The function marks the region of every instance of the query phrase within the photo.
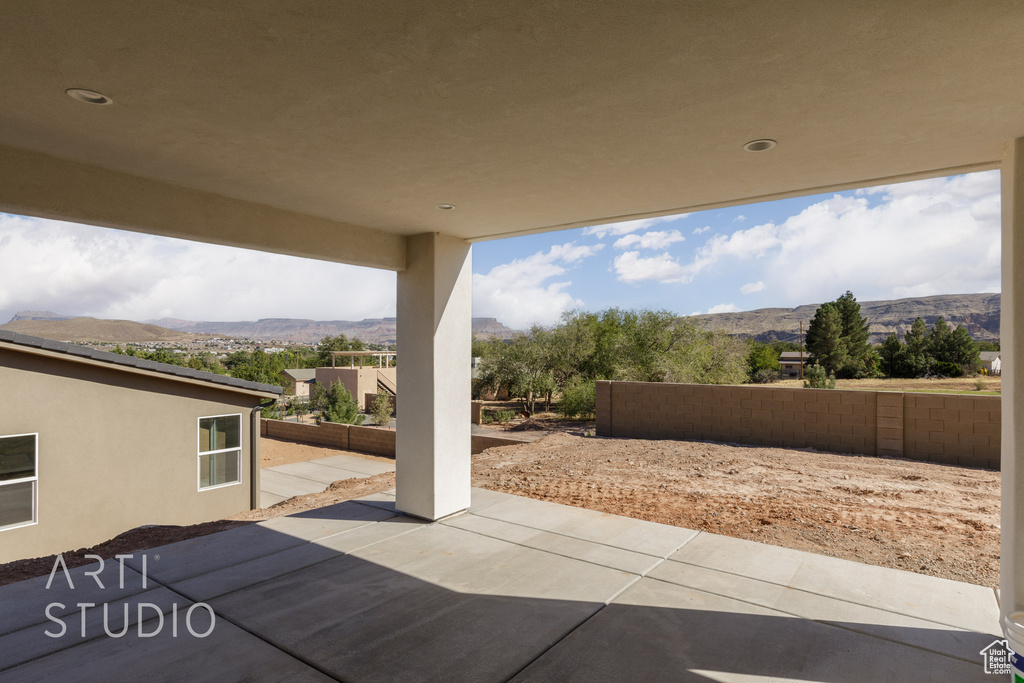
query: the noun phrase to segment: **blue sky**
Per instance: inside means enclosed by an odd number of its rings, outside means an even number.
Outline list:
[[[474,245],[474,316],[497,318],[513,328],[554,324],[565,310],[660,307],[681,314],[793,306],[831,300],[850,288],[860,301],[943,294],[999,291],[999,174],[995,171],[871,188],[480,243]],[[50,310],[65,314],[143,320],[170,317],[197,320],[247,320],[271,317],[354,319],[393,316],[395,309],[395,275],[388,272],[0,213],[0,323],[20,310]]]

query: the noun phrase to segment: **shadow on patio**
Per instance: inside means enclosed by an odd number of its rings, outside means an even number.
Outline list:
[[[48,576],[0,588],[0,677],[12,680],[341,680],[352,681],[659,680],[728,681],[773,679],[841,683],[890,680],[986,680],[979,653],[998,633],[996,601],[990,589],[476,489],[470,513],[431,525],[395,513],[393,499],[383,494],[146,551],[119,565],[109,560],[100,576],[102,589],[83,567],[70,571],[74,589],[59,571],[47,590]],[[115,635],[124,628],[123,605],[128,604],[129,625],[123,638],[104,633],[104,603],[109,604],[107,627]],[[196,637],[210,630],[209,612],[197,607],[185,624],[190,604],[207,602],[217,617],[207,637]]]

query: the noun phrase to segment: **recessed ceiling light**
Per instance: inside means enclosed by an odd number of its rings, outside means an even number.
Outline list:
[[[65,91],[71,98],[88,104],[101,105],[108,105],[113,103],[111,98],[99,92],[91,90],[79,88],[70,88]]]
[[[749,142],[743,145],[743,149],[749,152],[761,152],[769,150],[776,146],[776,141],[771,139],[758,139]]]
[[[436,204],[436,208],[442,210],[451,210],[455,208],[455,206],[451,204],[444,203]]]

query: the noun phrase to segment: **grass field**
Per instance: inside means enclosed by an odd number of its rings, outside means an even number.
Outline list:
[[[836,389],[930,393],[942,393],[988,395],[1001,395],[1001,377],[991,377],[971,376],[973,377],[938,379],[883,379],[837,380]],[[802,387],[802,381],[794,379],[786,379],[770,385],[776,387]],[[983,387],[978,388],[978,379]]]

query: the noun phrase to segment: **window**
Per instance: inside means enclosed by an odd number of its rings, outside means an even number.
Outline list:
[[[241,461],[241,414],[199,418],[199,489],[204,489],[240,483]]]
[[[0,530],[28,525],[36,523],[37,479],[37,434],[27,434],[0,437]]]

